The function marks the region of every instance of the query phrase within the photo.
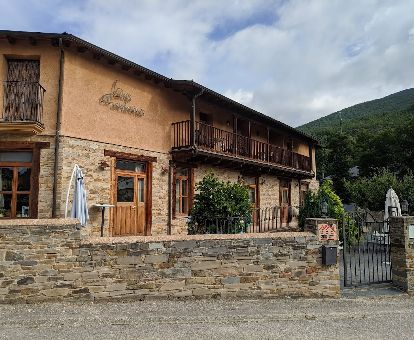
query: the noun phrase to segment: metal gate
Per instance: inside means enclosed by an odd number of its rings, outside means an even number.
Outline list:
[[[343,244],[341,274],[345,288],[346,287],[388,282],[392,281],[390,251],[391,253],[389,234],[389,220],[383,221],[377,221],[368,212],[356,212],[344,218],[342,222],[342,238]]]

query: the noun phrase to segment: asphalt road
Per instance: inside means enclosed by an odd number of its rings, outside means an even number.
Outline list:
[[[163,339],[343,339],[414,339],[414,300],[404,295],[386,296],[388,297],[327,299],[240,300],[152,301],[121,303],[73,303],[25,305],[0,305],[0,339]]]

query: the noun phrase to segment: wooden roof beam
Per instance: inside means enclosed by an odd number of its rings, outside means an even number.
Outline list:
[[[37,44],[37,40],[35,38],[31,37],[29,37],[30,44],[33,46],[36,46]]]
[[[9,44],[13,45],[16,44],[16,38],[9,36],[6,37],[9,43]]]

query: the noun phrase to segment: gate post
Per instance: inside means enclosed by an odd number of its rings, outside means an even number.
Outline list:
[[[401,289],[410,294],[414,294],[414,216],[401,216],[397,217],[390,217],[390,227],[389,234],[391,250],[391,255],[392,275],[393,285]]]

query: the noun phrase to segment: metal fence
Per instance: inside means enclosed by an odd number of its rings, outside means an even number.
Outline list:
[[[282,229],[281,216],[281,207],[277,206],[263,208],[256,209],[252,212],[251,221],[247,221],[241,217],[214,217],[206,219],[200,222],[193,221],[190,216],[188,224],[188,234],[228,234],[251,233],[275,232]],[[293,211],[295,207],[289,207],[288,211]],[[286,226],[283,226],[283,230],[286,230]]]

